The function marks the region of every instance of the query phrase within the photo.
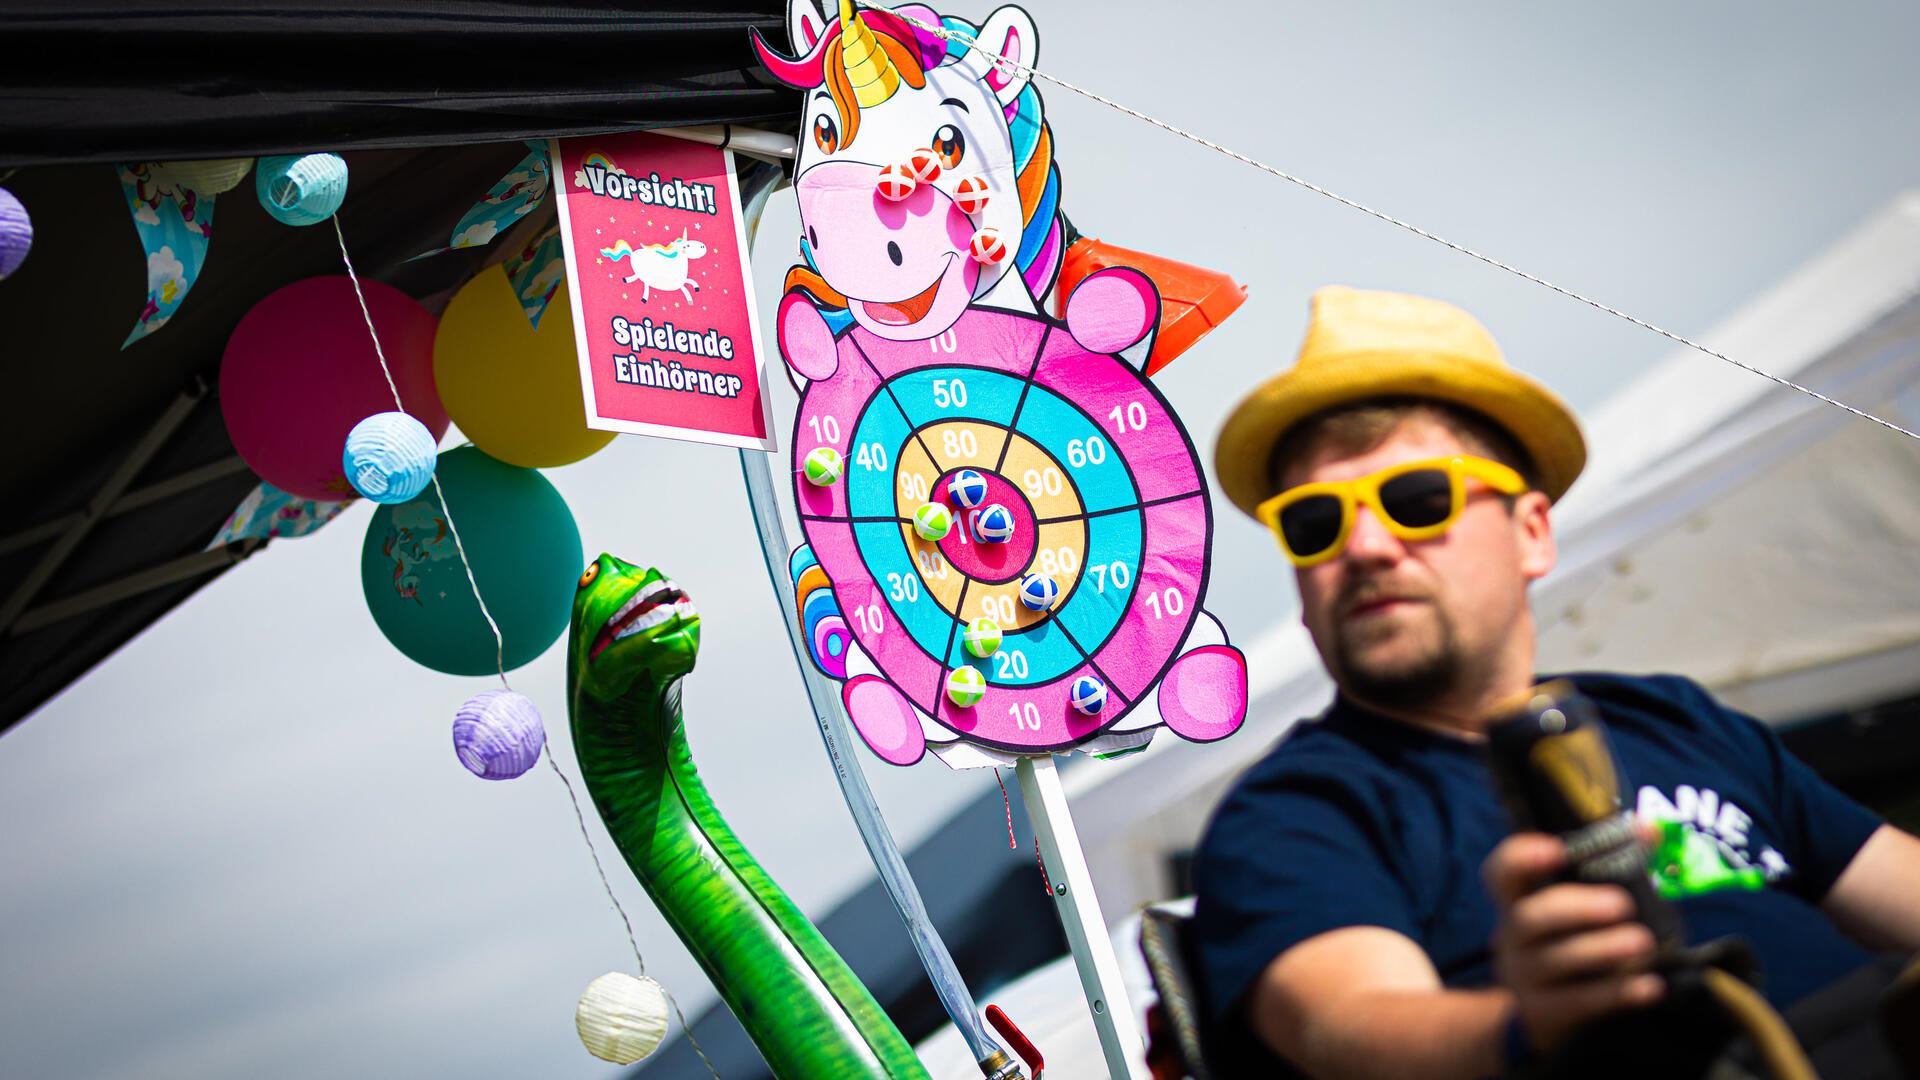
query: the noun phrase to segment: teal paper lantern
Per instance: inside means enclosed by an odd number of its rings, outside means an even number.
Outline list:
[[[344,160],[333,154],[318,153],[299,156],[261,157],[256,168],[256,189],[259,200],[270,216],[288,225],[305,226],[320,223],[330,217],[343,203],[347,189],[348,171]]]
[[[566,631],[583,558],[581,539],[569,508],[551,484],[536,471],[505,464],[470,446],[440,454],[436,472],[486,605],[502,632],[504,668],[511,670],[534,660]],[[454,675],[484,675],[496,672],[496,643],[476,600],[434,487],[408,502],[378,508],[369,525],[362,552],[363,593],[376,625],[398,650],[424,667]]]

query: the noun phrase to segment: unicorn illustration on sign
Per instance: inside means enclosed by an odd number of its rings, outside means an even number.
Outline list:
[[[1000,6],[980,25],[918,5],[864,12],[844,0],[831,24],[811,0],[789,0],[787,27],[797,56],[781,55],[755,34],[755,49],[778,79],[807,91],[794,178],[801,218],[800,262],[790,269],[776,319],[778,346],[801,397],[793,436],[794,491],[807,541],[789,560],[799,617],[815,666],[843,683],[842,698],[859,734],[883,760],[908,766],[930,750],[953,767],[1011,764],[1019,756],[1073,750],[1112,755],[1142,749],[1161,724],[1196,742],[1226,737],[1243,722],[1247,700],[1245,660],[1203,605],[1211,541],[1211,505],[1191,439],[1143,370],[1163,314],[1160,291],[1140,270],[1115,265],[1083,276],[1052,319],[1041,308],[1064,263],[1069,230],[1059,212],[1060,177],[1040,97],[1028,79],[1039,45],[1031,17],[1017,6]],[[824,447],[845,467],[806,475],[805,461]]]
[[[684,228],[681,236],[665,244],[646,244],[636,250],[624,239],[617,240],[613,247],[601,249],[600,254],[616,261],[627,261],[632,272],[622,280],[629,284],[640,282],[643,286],[643,301],[649,300],[652,291],[680,292],[688,302],[692,301],[692,291],[699,288],[699,284],[689,278],[690,261],[706,256],[708,249],[704,242],[689,238]]]

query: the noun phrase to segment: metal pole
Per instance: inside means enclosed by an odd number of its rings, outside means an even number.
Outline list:
[[[1020,758],[1015,773],[1036,832],[1051,889],[1070,947],[1110,1077],[1147,1080],[1143,1043],[1119,971],[1118,963],[1052,756]]]
[[[174,399],[95,494],[83,512],[50,547],[4,603],[0,603],[0,631],[10,631],[27,606],[50,580],[96,524],[105,518],[111,508],[179,426],[190,415],[206,393],[205,385],[197,385]]]
[[[985,1030],[978,1009],[941,938],[928,917],[924,904],[857,762],[847,756],[851,741],[839,697],[831,681],[814,667],[809,658],[786,568],[790,548],[778,510],[777,497],[767,453],[744,449],[739,452],[750,503],[767,570],[826,751],[850,811],[883,884],[906,925],[914,947],[942,1003],[985,1074],[996,1078],[1020,1076],[1017,1067]]]

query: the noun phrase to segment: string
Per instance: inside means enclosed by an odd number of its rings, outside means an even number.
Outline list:
[[[717,1070],[697,1041],[676,998],[663,986],[662,991],[673,1008],[678,1019],[685,1037],[715,1080],[720,1080]]]
[[[640,977],[646,977],[646,965],[629,916],[612,888],[596,846],[588,829],[580,803],[570,781],[559,767],[549,746],[544,756],[552,772],[563,786],[597,873],[609,900],[620,917],[636,960]],[[476,601],[492,632],[496,646],[496,670],[503,688],[512,691],[504,670],[504,638],[482,595],[436,471],[431,479],[452,539]],[[381,369],[394,399],[396,410],[405,412],[404,404],[385,356],[359,280],[346,245],[339,218],[337,214],[330,216],[346,271],[355,291]],[[662,987],[680,1022],[683,1034],[716,1079],[720,1076],[695,1038],[676,999]]]
[[[481,613],[488,623],[496,644],[496,668],[502,688],[511,690],[504,671],[504,649],[503,636],[482,595],[436,471],[431,480],[451,537]],[[330,218],[334,227],[345,267],[355,292],[375,349],[377,359],[394,399],[396,410],[404,412],[405,408],[381,346],[360,282],[351,262],[337,213]]]
[[[999,766],[995,766],[995,775],[1003,797],[1003,803],[1009,840],[1009,850],[1017,849],[1017,841],[1011,813],[1010,800]]]
[[[552,771],[566,789],[576,817],[581,834],[586,843],[598,875],[610,899],[615,896],[590,834],[577,798],[569,780],[553,760],[553,755],[549,752],[545,756]],[[646,976],[646,964],[637,943],[637,939],[629,917],[616,899],[614,905],[622,920],[638,966],[638,974]]]
[[[1050,83],[1338,203],[1668,339],[1672,341],[1905,436],[1920,441],[1920,433],[1705,346],[1699,342],[1646,321],[1464,245],[1445,238],[1256,159],[1065,80],[996,54],[970,35],[927,22],[870,0],[855,0],[860,6],[883,12],[943,39],[975,48],[996,67]]]

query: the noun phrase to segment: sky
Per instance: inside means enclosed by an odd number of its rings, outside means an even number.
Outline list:
[[[369,508],[360,506],[312,537],[275,543],[144,633],[0,741],[0,1075],[67,1078],[606,1077],[619,1071],[586,1055],[571,1029],[575,997],[595,975],[633,965],[558,783],[544,767],[509,784],[476,781],[453,758],[447,727],[458,703],[490,683],[418,669],[381,639],[354,584]],[[1920,82],[1911,73],[1920,9],[1910,4],[1142,4],[1031,0],[1043,69],[1684,334],[1701,333],[1920,177]],[[1465,305],[1488,325],[1514,362],[1588,409],[1672,351],[1663,340],[1090,102],[1046,86],[1068,214],[1083,233],[1231,272],[1252,292],[1235,318],[1157,378],[1210,462],[1212,436],[1238,396],[1292,358],[1314,286],[1336,283],[1427,293]],[[871,873],[820,748],[761,564],[733,451],[625,436],[591,460],[548,473],[573,508],[587,549],[662,567],[690,592],[703,613],[703,657],[686,693],[692,750],[719,806],[751,850],[804,908],[823,914]],[[1242,640],[1290,616],[1291,587],[1267,536],[1218,502],[1212,608]],[[905,771],[865,758],[866,770],[903,845],[943,828],[1001,829],[1000,820],[945,821],[993,780],[927,762]],[[612,874],[654,974],[696,1014],[713,991],[616,858]],[[559,762],[572,773],[558,648],[511,677],[542,709]],[[798,229],[789,195],[767,212],[755,266],[762,310],[769,314]],[[783,428],[794,402],[774,373]]]

